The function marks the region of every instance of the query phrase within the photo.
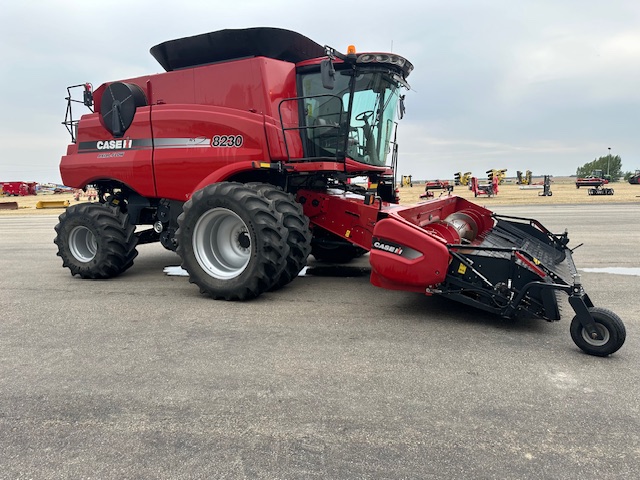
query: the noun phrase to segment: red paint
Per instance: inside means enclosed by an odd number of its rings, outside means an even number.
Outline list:
[[[21,196],[36,195],[36,190],[37,182],[4,182],[0,184],[3,193],[8,196]]]
[[[64,185],[80,188],[100,180],[115,180],[123,183],[143,196],[167,198],[184,201],[205,178],[225,179],[214,173],[223,171],[238,172],[235,168],[225,169],[232,163],[250,167],[252,161],[270,162],[287,159],[279,118],[279,107],[282,100],[297,96],[295,64],[263,57],[259,57],[128,79],[123,82],[139,85],[144,90],[150,105],[137,108],[133,125],[126,130],[124,139],[153,140],[153,146],[143,149],[120,150],[117,154],[122,156],[98,157],[102,153],[117,153],[113,152],[81,152],[82,143],[109,140],[114,138],[101,123],[99,114],[103,95],[108,84],[101,85],[94,92],[95,113],[83,116],[79,124],[77,144],[71,146],[59,165]],[[243,135],[243,142],[240,148],[215,149],[209,145],[214,135]],[[283,121],[288,125],[298,125],[298,114],[293,101],[282,105]],[[159,149],[159,144],[170,139],[194,140],[191,145],[176,145]],[[292,156],[302,156],[300,141],[289,144]],[[206,146],[198,148],[192,145],[206,138]]]
[[[494,227],[491,212],[460,197],[453,196],[441,198],[410,206],[384,204],[364,205],[361,196],[336,192],[320,192],[302,189],[298,194],[298,199],[311,222],[370,251],[370,261],[372,268],[371,283],[382,288],[424,292],[427,287],[439,284],[445,279],[450,258],[447,244],[461,244],[460,234],[447,218],[454,213],[466,215],[475,225],[478,234],[472,243],[480,243],[482,236]],[[401,245],[405,251],[408,247],[420,254],[415,258],[409,258],[375,248],[374,237],[390,243]]]

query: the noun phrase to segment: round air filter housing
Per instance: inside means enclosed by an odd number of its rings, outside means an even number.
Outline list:
[[[143,90],[138,85],[129,83],[119,82],[113,82],[106,87],[101,99],[100,111],[101,115],[100,117],[102,125],[116,138],[123,136],[126,131],[132,124],[137,107],[147,106],[147,100]]]

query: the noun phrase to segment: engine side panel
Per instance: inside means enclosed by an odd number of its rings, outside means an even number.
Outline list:
[[[78,126],[78,141],[68,149],[67,154],[61,158],[60,170],[63,183],[68,186],[81,188],[98,180],[109,179],[121,182],[133,189],[143,196],[155,197],[155,189],[152,158],[153,154],[151,138],[150,107],[138,107],[131,125],[123,138],[115,139],[102,125],[98,113],[83,116]]]
[[[154,165],[158,197],[186,201],[200,182],[208,176],[233,164],[255,161],[268,161],[269,157],[265,135],[263,115],[220,107],[194,105],[161,105],[153,107],[152,118],[154,137]]]

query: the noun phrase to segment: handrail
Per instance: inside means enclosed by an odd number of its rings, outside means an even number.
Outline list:
[[[340,143],[340,130],[343,120],[343,103],[341,98],[335,95],[327,94],[320,94],[316,95],[304,96],[287,98],[280,101],[278,105],[278,112],[284,140],[288,161],[315,161],[322,158],[332,158],[325,155],[312,157],[304,157],[292,158],[287,137],[287,131],[306,131],[318,129],[331,130],[337,131],[335,137],[337,147]],[[318,98],[328,98],[338,100],[340,107],[338,121],[337,125],[298,125],[294,127],[287,127],[283,121],[282,106],[285,102],[299,102],[303,100]],[[346,159],[345,153],[336,148],[335,160],[339,162],[344,163]],[[301,135],[299,140],[304,144],[305,140]],[[298,106],[299,115],[303,110]]]

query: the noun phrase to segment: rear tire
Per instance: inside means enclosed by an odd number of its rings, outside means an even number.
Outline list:
[[[283,217],[268,200],[244,184],[229,182],[223,182],[210,185],[194,193],[191,199],[184,204],[183,212],[178,218],[179,229],[175,232],[178,243],[177,252],[182,260],[182,266],[189,274],[189,281],[199,286],[201,292],[215,299],[244,300],[256,297],[271,288],[284,270],[289,252],[287,241],[287,231],[283,223]]]
[[[135,226],[130,224],[128,214],[123,213],[116,207],[102,204],[82,203],[68,208],[59,218],[59,222],[54,229],[57,233],[54,242],[58,247],[58,255],[63,259],[63,267],[68,267],[72,275],[77,275],[85,279],[104,279],[114,277],[123,272],[133,265],[133,260],[138,254],[136,247],[138,238],[135,234]]]
[[[287,244],[290,249],[285,268],[270,290],[276,290],[286,285],[296,278],[307,263],[307,259],[311,252],[311,232],[309,226],[309,219],[304,215],[302,207],[291,194],[285,192],[281,189],[270,184],[258,183],[250,183],[246,185],[255,190],[269,200],[277,211],[283,215],[283,222],[288,231],[287,236]]]
[[[622,321],[618,315],[607,309],[595,307],[588,308],[603,339],[599,340],[591,339],[576,315],[572,320],[570,327],[571,336],[575,344],[586,353],[597,356],[606,356],[615,352],[621,348],[625,341],[626,337],[626,330]]]

